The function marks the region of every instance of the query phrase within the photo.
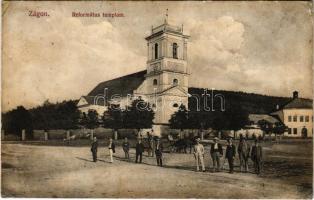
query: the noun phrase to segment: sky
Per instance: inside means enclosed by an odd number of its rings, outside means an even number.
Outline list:
[[[21,104],[27,108],[41,105],[47,98],[51,102],[73,99],[77,99],[86,94],[100,82],[146,69],[147,44],[144,38],[151,33],[151,27],[159,25],[163,22],[167,8],[169,23],[180,26],[184,24],[184,33],[190,36],[188,47],[188,63],[191,73],[189,80],[190,87],[213,88],[223,90],[241,91],[278,96],[291,96],[294,90],[299,91],[299,96],[308,98],[312,98],[313,90],[313,79],[312,60],[313,51],[311,9],[310,2],[160,2],[87,2],[82,1],[72,2],[17,2],[4,3],[3,9],[2,28],[2,111],[10,110]],[[72,12],[116,13],[123,13],[124,17],[114,18],[102,17],[96,18],[72,17]],[[29,17],[29,11],[43,11],[48,13],[50,17]]]

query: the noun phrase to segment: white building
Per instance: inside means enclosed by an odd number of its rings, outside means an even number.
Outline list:
[[[296,90],[293,94],[293,98],[291,101],[284,105],[278,108],[278,110],[272,113],[271,114],[271,115],[276,116],[287,126],[288,126],[288,130],[284,135],[284,136],[293,137],[312,137],[313,135],[313,104],[312,100],[300,98],[298,97],[298,93]]]

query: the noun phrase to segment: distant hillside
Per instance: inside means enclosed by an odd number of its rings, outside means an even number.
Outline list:
[[[269,96],[265,95],[250,93],[230,91],[218,90],[214,90],[214,95],[219,94],[223,95],[225,97],[226,107],[231,106],[240,106],[249,113],[254,114],[267,114],[273,111],[276,107],[276,104],[280,106],[292,100],[292,98],[284,97]],[[197,95],[201,98],[203,93],[204,95],[204,88],[189,88],[189,94]],[[196,110],[196,102],[195,98],[189,98],[189,110]],[[219,98],[214,100],[214,106],[216,110],[220,107],[220,103]],[[203,98],[201,99],[201,110],[203,106]],[[212,90],[208,90],[208,94],[210,94]],[[210,101],[209,104],[210,106]]]

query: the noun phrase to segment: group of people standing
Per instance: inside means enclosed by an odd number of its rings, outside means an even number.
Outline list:
[[[153,157],[155,153],[156,157],[157,165],[162,167],[163,166],[162,157],[163,146],[158,137],[154,139],[152,138],[154,137],[148,137],[149,145],[148,152],[148,156],[152,156]],[[141,139],[142,138],[138,139],[135,149],[136,151],[136,156],[135,163],[142,163],[142,159],[143,153],[145,149]],[[93,158],[93,162],[97,162],[98,141],[96,137],[94,137],[91,147],[91,150]],[[122,148],[124,152],[126,160],[130,161],[129,151],[130,149],[130,144],[127,138],[125,138],[123,143],[122,144]],[[113,163],[113,155],[115,152],[115,144],[111,138],[109,140],[108,151],[109,149],[110,162]]]
[[[249,144],[245,138],[241,137],[236,152],[236,147],[233,143],[232,137],[227,140],[227,144],[225,152],[225,157],[223,162],[223,166],[227,159],[229,167],[229,173],[234,173],[234,162],[236,154],[238,152],[240,163],[240,171],[248,172],[248,167],[249,157],[253,161],[254,169],[255,169],[255,173],[260,174],[262,165],[262,160],[263,152],[258,140],[254,140],[254,144],[251,149]],[[210,148],[210,154],[212,159],[213,165],[213,172],[219,172],[221,169],[220,162],[223,155],[223,150],[222,146],[219,142],[219,140],[216,136],[213,143]],[[204,146],[200,142],[200,138],[196,138],[196,143],[194,147],[194,154],[196,165],[196,171],[200,171],[200,164],[204,173],[205,169],[204,159],[205,151]]]
[[[259,140],[255,140],[252,149],[249,144],[244,137],[240,137],[239,145],[238,143],[237,149],[233,142],[232,138],[228,138],[225,153],[223,155],[223,146],[219,143],[219,139],[215,136],[214,142],[210,147],[210,154],[212,159],[213,165],[213,172],[220,172],[221,168],[221,158],[224,156],[223,166],[226,160],[228,161],[229,169],[229,173],[234,173],[234,161],[237,152],[239,157],[240,163],[240,171],[248,172],[248,167],[249,157],[253,161],[255,173],[260,174],[261,170],[263,154],[262,148],[259,143]],[[147,150],[148,152],[148,156],[156,156],[157,165],[163,167],[163,145],[158,137],[153,138],[149,133],[147,140],[149,145]],[[205,165],[204,160],[205,150],[204,146],[200,142],[200,138],[197,138],[195,142],[194,149],[194,155],[196,166],[196,171],[200,171],[200,167],[203,172],[205,172]],[[135,147],[136,155],[135,163],[142,163],[142,158],[145,148],[142,141],[142,138],[139,138]],[[122,148],[124,152],[126,160],[130,161],[129,151],[130,149],[130,144],[127,138],[125,138],[122,144]],[[95,136],[94,138],[91,149],[94,163],[97,161],[97,152],[98,144],[97,139]],[[110,137],[108,147],[110,159],[111,164],[113,161],[113,155],[115,152],[115,144]]]

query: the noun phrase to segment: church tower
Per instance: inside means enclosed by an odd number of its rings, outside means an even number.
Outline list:
[[[170,25],[166,17],[164,23],[152,29],[151,34],[145,38],[147,42],[147,58],[146,91],[150,91],[148,93],[154,92],[157,97],[155,104],[151,99],[150,103],[155,107],[155,124],[167,124],[172,114],[177,111],[179,106],[183,103],[187,108],[188,104],[188,80],[189,72],[187,62],[187,44],[189,36],[183,34],[183,26],[178,26]],[[151,95],[150,99],[154,98]]]

